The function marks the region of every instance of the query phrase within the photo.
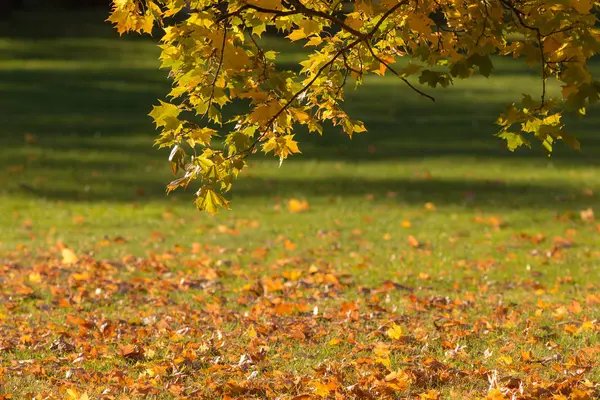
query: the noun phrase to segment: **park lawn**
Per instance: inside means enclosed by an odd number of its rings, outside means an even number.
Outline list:
[[[497,59],[497,77],[468,80],[444,91],[435,91],[437,105],[419,97],[393,78],[370,79],[357,91],[348,91],[347,108],[371,130],[350,141],[332,129],[321,138],[298,133],[302,154],[278,166],[278,160],[258,157],[231,193],[233,210],[211,217],[194,211],[192,191],[165,195],[164,186],[171,177],[164,152],[152,148],[153,128],[147,114],[154,102],[169,90],[165,74],[157,69],[157,50],[150,40],[118,36],[108,27],[93,23],[98,14],[82,15],[85,22],[56,33],[61,40],[44,39],[20,29],[0,38],[0,107],[3,116],[0,172],[0,398],[29,398],[151,398],[420,398],[424,399],[507,398],[595,398],[599,397],[600,228],[592,213],[598,210],[600,144],[597,137],[600,118],[593,113],[585,120],[572,122],[572,130],[582,139],[583,154],[561,147],[550,160],[537,149],[509,153],[493,135],[496,114],[526,88],[535,91],[540,85],[533,73]],[[292,64],[300,58],[295,52],[282,61]],[[41,16],[22,16],[21,26]]]

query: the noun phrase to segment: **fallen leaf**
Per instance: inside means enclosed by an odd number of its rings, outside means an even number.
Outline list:
[[[144,352],[142,348],[132,344],[121,346],[120,347],[121,354],[124,358],[136,361],[142,360],[144,356]]]
[[[314,389],[314,393],[318,396],[324,398],[329,396],[330,392],[328,385],[317,381],[310,382]]]
[[[581,210],[580,212],[580,216],[582,221],[587,222],[592,222],[596,219],[595,218],[594,212],[592,208],[587,208],[589,209]]]
[[[391,338],[392,339],[398,340],[399,339],[403,336],[403,332],[401,327],[397,324],[393,323],[391,327],[387,331],[387,336]]]
[[[293,213],[299,213],[304,212],[309,210],[309,205],[307,201],[305,200],[290,199],[288,203],[288,210]]]
[[[414,236],[410,235],[408,237],[408,243],[411,247],[415,248],[419,248],[421,245],[419,241]]]
[[[63,261],[66,264],[72,264],[77,263],[79,259],[73,250],[70,249],[66,247],[61,250]]]

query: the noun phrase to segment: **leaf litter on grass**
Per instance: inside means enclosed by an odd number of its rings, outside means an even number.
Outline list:
[[[92,252],[76,252],[63,243],[36,252],[24,246],[6,253],[0,263],[0,398],[63,399],[207,398],[240,399],[256,398],[299,399],[567,399],[580,400],[600,397],[598,360],[600,356],[598,312],[600,302],[599,283],[578,284],[569,274],[557,276],[551,287],[519,275],[507,282],[491,282],[486,273],[500,264],[499,260],[456,260],[454,270],[472,271],[448,286],[447,271],[400,271],[371,285],[362,282],[358,271],[348,271],[335,262],[340,247],[299,248],[287,238],[280,236],[283,252],[269,258],[268,248],[230,250],[216,245],[179,246],[142,258],[130,256],[107,260],[96,258]],[[573,246],[572,239],[521,234],[510,240],[546,247],[526,255],[544,265],[562,263]],[[413,259],[424,266],[431,262],[431,249],[411,237],[399,259]],[[20,391],[19,384],[27,378],[39,383],[26,393]],[[507,259],[526,248],[505,250]],[[352,238],[366,246],[359,233]],[[360,265],[359,271],[373,266]]]

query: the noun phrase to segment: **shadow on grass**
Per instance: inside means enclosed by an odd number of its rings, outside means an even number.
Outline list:
[[[517,183],[479,179],[431,179],[343,177],[292,179],[281,178],[271,179],[246,177],[237,183],[229,197],[235,200],[253,201],[251,199],[305,197],[310,199],[323,198],[364,199],[366,195],[374,195],[375,203],[421,205],[427,202],[434,202],[437,206],[456,205],[471,208],[516,209],[541,209],[572,210],[590,206],[590,198],[585,196],[580,187],[535,183]],[[85,189],[83,185],[76,187],[55,187],[45,186],[39,189],[34,189],[25,185],[15,190],[30,197],[52,200],[91,202],[106,201],[113,202],[117,201],[128,202],[138,201],[191,202],[193,190],[179,191],[166,196],[163,183],[157,179],[136,180],[111,177],[109,183],[102,179],[88,179]]]

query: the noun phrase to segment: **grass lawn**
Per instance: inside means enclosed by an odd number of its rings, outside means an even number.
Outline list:
[[[165,195],[164,187],[171,177],[165,153],[152,148],[154,130],[147,112],[170,88],[163,71],[158,70],[158,52],[152,40],[119,36],[107,25],[97,24],[105,15],[94,13],[59,17],[78,23],[50,25],[48,14],[20,15],[12,24],[0,26],[0,98],[2,147],[0,170],[0,399],[95,399],[264,398],[295,399],[327,398],[496,399],[592,399],[600,397],[600,225],[592,220],[600,192],[600,115],[597,108],[585,119],[569,125],[582,142],[583,154],[560,147],[550,160],[537,149],[509,153],[493,135],[495,118],[506,104],[539,87],[535,73],[498,59],[493,79],[476,78],[438,92],[435,106],[392,78],[370,79],[357,91],[348,91],[347,109],[371,131],[349,140],[332,129],[322,137],[298,135],[303,153],[277,168],[278,159],[258,157],[231,193],[233,210],[211,217],[194,211],[192,191]],[[298,214],[289,208],[290,199],[306,201],[310,208]],[[294,64],[300,55],[291,53],[283,61]]]

